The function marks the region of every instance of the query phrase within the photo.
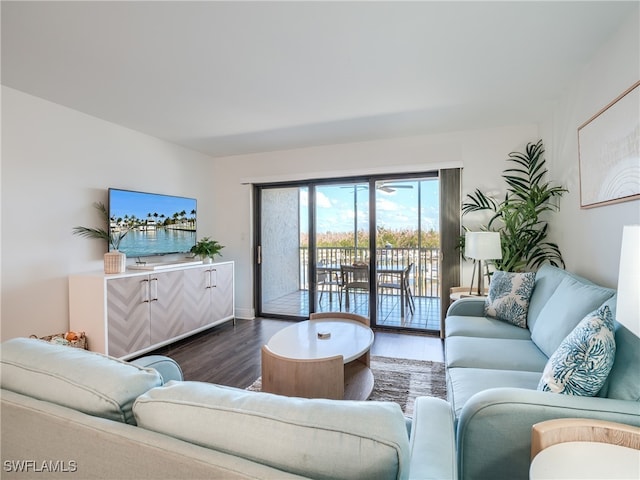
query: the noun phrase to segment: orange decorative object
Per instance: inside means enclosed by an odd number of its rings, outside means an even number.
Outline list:
[[[76,341],[79,339],[79,335],[75,332],[71,331],[67,332],[66,331],[65,338],[66,340],[71,342],[72,341]]]

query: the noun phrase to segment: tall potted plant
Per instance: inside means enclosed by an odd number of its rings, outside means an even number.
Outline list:
[[[503,201],[498,201],[477,189],[467,196],[462,206],[463,216],[472,212],[487,211],[492,213],[490,220],[481,230],[500,232],[503,259],[493,261],[497,269],[505,271],[517,271],[536,270],[545,262],[564,268],[564,263],[558,244],[547,241],[549,227],[546,219],[548,213],[559,211],[559,200],[568,190],[560,186],[555,186],[544,180],[547,172],[545,165],[543,140],[539,140],[535,143],[528,143],[524,152],[511,152],[507,161],[514,165],[505,170],[502,176],[507,184],[507,190]]]
[[[100,239],[106,241],[111,248],[104,256],[104,269],[105,273],[123,273],[126,269],[126,255],[118,250],[122,239],[128,234],[128,228],[124,227],[116,231],[109,230],[109,218],[107,209],[102,202],[94,202],[93,206],[98,210],[107,228],[99,227],[95,228],[78,226],[73,228],[74,234],[88,238]]]

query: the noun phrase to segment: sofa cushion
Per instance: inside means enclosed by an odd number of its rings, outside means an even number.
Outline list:
[[[403,414],[399,406],[390,402],[362,402],[296,398],[243,390],[198,382],[170,382],[164,387],[153,389],[138,398],[133,408],[139,426],[196,444],[242,457],[289,472],[313,478],[406,478],[408,474],[409,456],[409,440]]]
[[[606,305],[586,316],[563,341],[548,362],[538,385],[538,390],[572,395],[595,396],[604,384],[613,365],[616,349],[613,318],[609,309]]]
[[[508,322],[522,328],[527,328],[527,317],[529,302],[535,283],[535,273],[531,272],[523,273],[496,271],[493,275],[487,299],[485,305],[485,315]]]
[[[523,371],[490,369],[470,368],[451,368],[447,370],[448,379],[447,383],[448,389],[448,400],[452,405],[454,409],[456,418],[458,418],[463,407],[467,400],[477,393],[488,389],[506,387],[521,388],[535,390],[540,378],[540,373]]]
[[[446,337],[463,336],[473,337],[496,338],[517,339],[526,340],[530,340],[530,331],[494,318],[471,316],[449,316],[446,318],[445,329]]]
[[[537,372],[539,379],[548,359],[530,340],[516,339],[460,337],[449,337],[445,343],[445,353],[447,368],[460,367],[526,371]]]
[[[625,327],[616,323],[615,339],[616,345],[616,354],[614,364],[603,389],[599,392],[599,396],[605,396],[608,398],[640,402],[640,382],[638,378],[640,370],[640,338],[636,336]]]
[[[529,329],[533,330],[540,314],[542,310],[557,288],[564,279],[569,278],[581,283],[588,285],[597,285],[589,280],[566,270],[547,264],[543,264],[536,273],[535,286],[530,300],[528,317],[527,322]],[[611,290],[612,295],[616,292]]]
[[[87,414],[127,423],[135,424],[132,409],[133,402],[138,396],[152,388],[162,385],[162,378],[156,370],[143,368],[97,353],[75,348],[52,344],[35,339],[17,338],[1,343],[1,388],[77,410]]]
[[[553,294],[558,286],[569,273],[564,270],[549,264],[543,264],[536,273],[535,285],[530,299],[527,323],[529,330],[533,330],[535,324],[540,313],[549,299]]]
[[[606,300],[614,295],[616,291],[591,284],[587,284],[570,276],[566,276],[558,286],[541,311],[532,330],[531,339],[549,357],[553,354],[564,339],[586,315],[601,306]]]

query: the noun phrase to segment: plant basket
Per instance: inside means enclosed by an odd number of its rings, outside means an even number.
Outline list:
[[[111,274],[124,273],[126,270],[126,254],[123,253],[116,250],[117,251],[111,251],[104,254],[104,272],[107,274]]]
[[[30,338],[33,338],[48,342],[49,343],[68,346],[88,350],[88,345],[86,337],[85,332],[76,332],[77,339],[73,340],[68,340],[66,339],[68,332],[56,334],[42,337],[38,337],[35,335],[31,335]]]

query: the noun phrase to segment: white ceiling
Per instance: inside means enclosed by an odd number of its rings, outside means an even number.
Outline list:
[[[2,2],[2,84],[103,119],[216,156],[238,154],[371,139],[534,122],[559,98],[602,44],[632,15],[638,15],[638,1],[539,2],[266,2],[165,1],[157,2]]]

